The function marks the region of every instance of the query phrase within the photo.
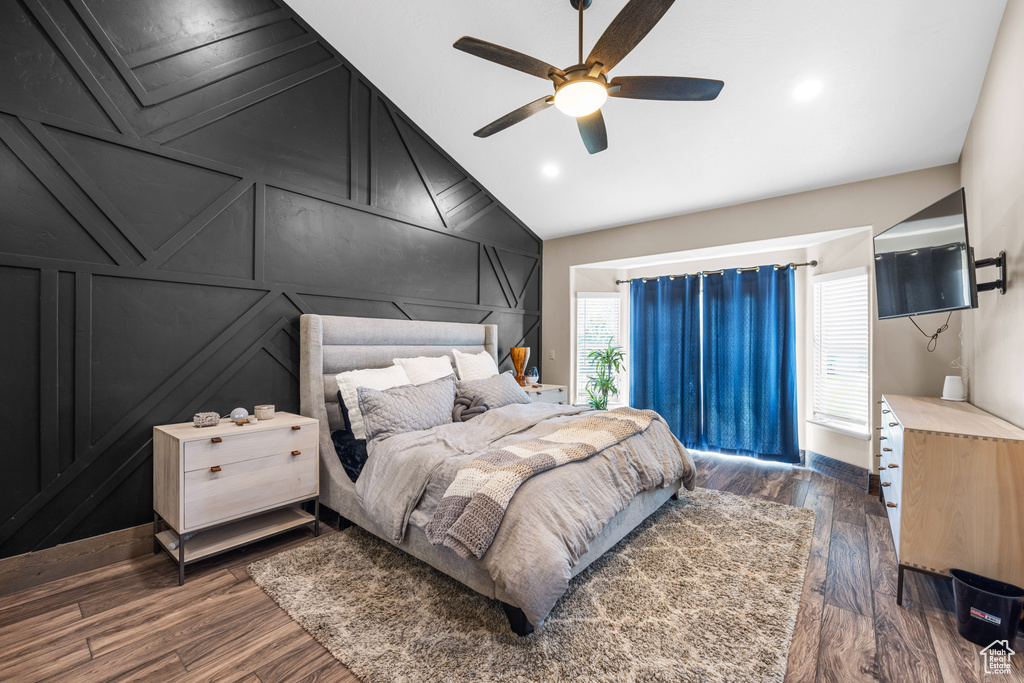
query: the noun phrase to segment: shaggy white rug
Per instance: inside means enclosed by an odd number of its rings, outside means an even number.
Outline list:
[[[365,683],[455,681],[783,681],[815,523],[812,511],[700,488],[671,501],[576,578],[540,630],[525,638],[512,634],[499,603],[479,595],[432,568],[355,527],[249,565],[249,574],[277,603]]]

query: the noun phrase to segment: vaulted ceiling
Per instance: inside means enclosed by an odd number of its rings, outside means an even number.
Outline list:
[[[422,0],[290,0],[290,5],[486,187],[544,239],[957,162],[977,100],[1006,0],[861,0],[845,3],[804,0],[678,0],[644,41],[612,71],[612,75],[678,75],[725,80],[725,88],[714,102],[665,102],[612,99],[603,107],[610,149],[595,155],[587,154],[572,119],[553,108],[484,140],[472,132],[507,112],[551,92],[551,83],[471,56],[450,47],[463,34],[503,45],[562,67],[576,63],[576,15],[568,0]],[[595,0],[585,13],[584,48],[587,52],[626,0]],[[802,103],[793,98],[794,87],[812,78],[823,84],[820,96]]]

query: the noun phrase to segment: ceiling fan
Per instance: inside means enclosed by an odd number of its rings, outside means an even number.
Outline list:
[[[473,134],[478,137],[488,137],[549,108],[552,104],[565,114],[575,117],[584,143],[589,153],[594,154],[607,149],[607,132],[600,108],[608,97],[648,100],[703,101],[715,100],[724,85],[724,81],[696,78],[652,76],[615,77],[610,82],[606,74],[635,47],[659,21],[676,0],[630,0],[605,30],[584,62],[583,55],[583,11],[591,5],[592,0],[569,0],[579,15],[579,63],[562,69],[508,48],[466,36],[453,43],[455,48],[476,56],[553,82],[555,93],[538,99],[515,110],[490,123]]]

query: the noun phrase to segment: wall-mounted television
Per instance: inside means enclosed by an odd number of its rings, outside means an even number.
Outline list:
[[[874,237],[875,271],[878,317],[882,319],[974,308],[978,307],[978,294],[973,257],[968,238],[964,191],[962,188]]]

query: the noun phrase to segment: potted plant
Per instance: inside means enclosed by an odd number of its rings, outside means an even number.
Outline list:
[[[604,348],[590,351],[587,356],[595,365],[595,374],[588,379],[586,386],[588,397],[587,403],[597,410],[607,410],[608,404],[608,397],[617,393],[617,385],[618,373],[622,371],[624,366],[624,352],[622,348],[613,345],[610,337],[607,344]]]

